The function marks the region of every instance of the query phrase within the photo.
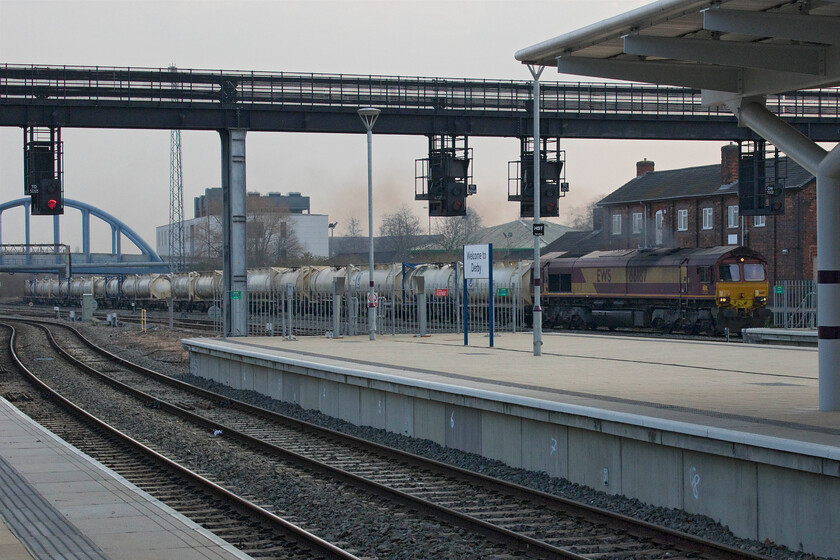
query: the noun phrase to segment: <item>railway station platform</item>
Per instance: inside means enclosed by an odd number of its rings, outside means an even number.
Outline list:
[[[6,400],[0,397],[0,558],[7,560],[46,560],[63,559],[96,560],[201,559],[226,560],[251,558],[144,492],[123,478],[68,444],[21,413]]]
[[[497,335],[492,349],[486,335],[471,334],[469,347],[463,345],[463,335],[396,336],[329,338],[195,338],[182,341],[190,353],[191,373],[237,388],[252,390],[356,424],[380,428],[500,460],[512,466],[541,471],[608,492],[633,497],[652,504],[708,515],[743,537],[770,541],[823,556],[838,557],[840,540],[840,413],[818,412],[817,349],[735,343],[659,340],[589,334],[545,334],[541,357],[534,357],[531,333]]]

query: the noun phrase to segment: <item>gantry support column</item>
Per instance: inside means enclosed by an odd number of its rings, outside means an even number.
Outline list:
[[[222,145],[222,179],[223,201],[222,207],[223,249],[223,287],[222,298],[223,320],[223,333],[224,337],[239,336],[247,336],[248,332],[246,217],[246,158],[245,143],[246,129],[225,129],[219,131]]]
[[[819,381],[819,410],[824,411],[840,411],[840,145],[836,146],[829,153],[765,108],[761,103],[744,101],[738,106],[729,106],[739,118],[740,124],[748,127],[776,146],[817,178],[817,297]]]

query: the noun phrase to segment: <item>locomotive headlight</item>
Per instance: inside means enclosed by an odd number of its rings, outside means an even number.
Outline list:
[[[764,296],[758,296],[756,297],[755,298],[755,304],[758,305],[765,305],[768,299]]]
[[[718,297],[718,304],[720,305],[724,305],[729,304],[730,300],[730,296],[728,295],[722,295]]]

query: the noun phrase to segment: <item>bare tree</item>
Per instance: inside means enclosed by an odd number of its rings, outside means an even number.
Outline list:
[[[483,226],[481,216],[472,208],[468,208],[466,216],[460,217],[451,217],[438,220],[435,229],[435,233],[441,237],[438,243],[444,251],[456,253],[461,250],[462,246],[471,243],[474,239],[475,235]]]
[[[302,247],[295,233],[291,215],[287,208],[280,207],[265,198],[254,196],[249,196],[246,203],[246,222],[247,262],[249,267],[262,267],[288,263],[295,260],[302,252]],[[208,209],[207,214],[196,227],[193,239],[195,256],[206,266],[218,267],[221,263],[223,245],[221,211],[220,204],[213,204]]]
[[[394,259],[405,259],[408,255],[408,251],[422,242],[419,238],[422,231],[419,218],[413,214],[410,208],[404,203],[396,212],[384,215],[380,229],[380,235],[383,239],[384,249],[394,251]]]
[[[599,199],[596,198],[577,206],[571,207],[567,212],[568,225],[575,230],[589,230],[593,229],[593,213],[596,205]]]
[[[248,240],[248,265],[256,267],[271,266],[277,264],[284,264],[301,253],[301,245],[294,231],[294,225],[288,208],[278,206],[266,198],[258,197],[249,197],[247,202],[246,231],[246,236]]]
[[[347,220],[347,225],[345,230],[349,243],[345,241],[344,249],[345,251],[356,252],[364,252],[366,246],[363,238],[364,234],[361,223],[354,215]]]
[[[355,217],[350,217],[348,221],[347,220],[346,235],[349,237],[358,237],[362,235],[362,231],[360,221]]]

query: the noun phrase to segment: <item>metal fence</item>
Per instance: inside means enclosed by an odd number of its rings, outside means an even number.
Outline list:
[[[342,294],[338,288],[331,293],[303,293],[298,286],[290,285],[265,292],[248,292],[248,335],[253,336],[280,336],[288,338],[302,336],[352,336],[369,334],[368,311],[376,312],[376,331],[379,335],[462,333],[464,323],[463,300],[463,286],[456,286],[427,290],[425,297],[400,287],[378,294],[377,307],[369,308],[367,304],[367,292],[359,289],[349,289]],[[523,287],[518,283],[504,283],[493,286],[493,323],[495,332],[517,332],[525,329],[525,305]],[[488,333],[490,328],[489,295],[487,281],[473,281],[468,288],[467,324],[469,332]],[[222,317],[218,312],[215,322],[215,334],[222,335]],[[215,305],[221,310],[221,294],[217,294]],[[425,308],[425,328],[421,325]]]
[[[780,281],[776,283],[773,296],[773,325],[780,328],[817,328],[817,308],[816,287],[813,281]]]

